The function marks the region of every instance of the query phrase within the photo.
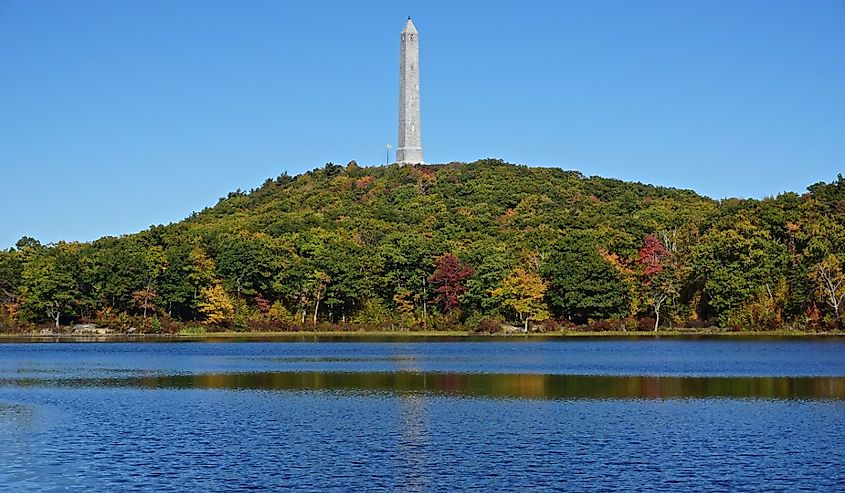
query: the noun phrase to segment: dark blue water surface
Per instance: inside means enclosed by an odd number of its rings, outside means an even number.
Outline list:
[[[11,491],[98,490],[206,491],[251,489],[450,491],[654,489],[658,490],[788,490],[845,491],[845,340],[670,340],[650,339],[501,342],[357,342],[0,344],[0,488]]]

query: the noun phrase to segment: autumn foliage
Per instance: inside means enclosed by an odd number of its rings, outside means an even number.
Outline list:
[[[469,266],[461,262],[455,255],[448,253],[438,258],[436,262],[436,268],[433,274],[430,276],[429,281],[435,286],[436,300],[442,304],[445,313],[450,313],[459,306],[460,298],[467,290],[465,284],[466,280],[473,274],[473,269]]]
[[[0,331],[64,330],[76,322],[92,322],[120,331],[176,332],[184,328],[239,330],[356,330],[361,327],[385,330],[436,330],[516,325],[532,331],[562,327],[620,331],[716,327],[733,330],[842,330],[845,305],[845,178],[810,185],[804,194],[788,193],[761,200],[730,199],[713,200],[690,191],[588,176],[572,170],[525,167],[487,158],[476,162],[438,165],[360,167],[356,162],[343,166],[330,163],[297,176],[280,175],[249,191],[238,190],[180,222],[118,237],[44,245],[28,236],[0,254]]]
[[[644,237],[643,244],[638,253],[639,258],[639,262],[643,267],[643,275],[649,278],[654,275],[659,274],[663,269],[663,261],[668,256],[669,252],[660,240],[652,234],[649,234]]]

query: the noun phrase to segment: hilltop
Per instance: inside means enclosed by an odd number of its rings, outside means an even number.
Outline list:
[[[739,328],[835,328],[839,323],[836,289],[826,291],[823,273],[841,277],[845,237],[845,179],[812,185],[804,195],[789,193],[763,200],[713,200],[690,191],[596,177],[554,168],[532,168],[490,159],[441,165],[365,167],[333,164],[293,177],[284,174],[249,192],[237,191],[184,221],[117,238],[46,246],[25,238],[14,249],[0,253],[0,285],[3,301],[0,325],[11,331],[52,320],[55,325],[91,319],[119,331],[133,325],[160,332],[179,330],[182,323],[201,323],[208,328],[291,330],[322,323],[404,328],[471,326],[494,331],[504,320],[537,331],[590,323],[592,329],[637,329],[714,324]]]
[[[474,241],[487,237],[521,242],[527,235],[542,235],[542,231],[583,230],[606,226],[638,236],[628,247],[634,247],[644,233],[679,225],[691,216],[715,209],[717,202],[690,191],[584,176],[580,172],[549,168],[532,168],[489,159],[470,163],[454,163],[442,165],[359,167],[353,162],[346,166],[330,164],[295,177],[281,176],[248,193],[239,191],[231,193],[217,204],[188,219],[185,225],[194,230],[212,231],[221,229],[260,232],[277,237],[293,234],[319,233],[318,229],[342,232],[346,236],[372,237],[377,242],[380,230],[387,234],[396,230],[425,234],[440,243]]]

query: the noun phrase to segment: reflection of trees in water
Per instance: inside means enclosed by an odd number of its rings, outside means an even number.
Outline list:
[[[36,411],[34,406],[16,403],[8,403],[0,402],[0,429],[6,430],[11,429],[25,430],[32,428],[36,417]]]
[[[84,379],[0,379],[0,385],[62,387],[98,386],[111,387],[248,389],[299,391],[315,390],[338,391],[367,394],[425,394],[497,398],[565,399],[716,398],[826,399],[845,400],[845,377],[709,377],[556,375],[460,373],[431,373],[412,371],[392,372],[289,372],[185,375]]]

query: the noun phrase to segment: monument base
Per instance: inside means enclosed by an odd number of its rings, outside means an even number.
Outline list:
[[[424,164],[422,149],[421,147],[408,147],[396,149],[396,160],[397,164],[406,165]]]

